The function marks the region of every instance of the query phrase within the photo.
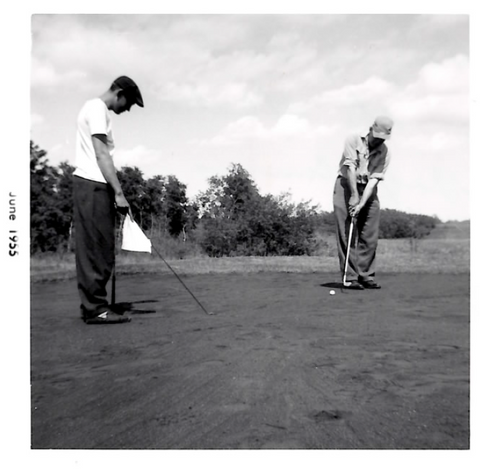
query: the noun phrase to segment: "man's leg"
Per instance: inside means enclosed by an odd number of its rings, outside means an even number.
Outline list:
[[[358,219],[358,240],[357,261],[359,278],[361,282],[374,281],[376,265],[376,252],[378,243],[380,214],[380,205],[376,192],[360,212]]]
[[[106,286],[112,272],[114,261],[114,234],[115,212],[113,195],[107,185],[74,177],[74,204],[75,246],[77,277],[77,282],[81,303],[81,309],[84,317],[93,317],[106,310],[108,304]]]
[[[333,200],[334,208],[334,214],[336,222],[336,232],[337,246],[340,269],[343,278],[348,242],[348,238],[351,221],[348,210],[348,201],[350,197],[350,192],[346,180],[338,177],[335,183]],[[358,277],[355,250],[350,249],[346,280],[349,281],[357,281]],[[352,239],[352,246],[354,245],[355,235],[355,227]]]

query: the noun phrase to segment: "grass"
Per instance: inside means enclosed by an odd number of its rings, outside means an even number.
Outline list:
[[[397,272],[444,273],[470,273],[470,239],[461,239],[444,240],[430,239],[413,241],[401,239],[399,240],[381,240],[378,247],[378,266],[381,271],[386,272]]]
[[[401,240],[380,240],[378,247],[377,264],[379,272],[400,273],[470,273],[470,239],[437,240],[432,238],[419,241]],[[267,272],[302,272],[307,273],[340,271],[336,254],[334,239],[327,239],[320,250],[320,254],[312,256],[278,257],[253,257],[211,258],[200,255],[194,257],[179,259],[170,259],[167,254],[163,254],[167,261],[178,274],[234,273]],[[35,256],[31,258],[31,283],[75,278],[75,263],[73,254],[51,255]],[[117,274],[127,274],[164,273],[170,271],[156,254],[147,254],[122,252],[117,256],[116,269]]]

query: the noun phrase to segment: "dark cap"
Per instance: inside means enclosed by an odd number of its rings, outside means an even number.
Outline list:
[[[128,100],[130,100],[132,104],[136,104],[141,107],[144,107],[143,99],[139,89],[135,82],[127,76],[121,76],[114,81],[113,84],[122,90]]]

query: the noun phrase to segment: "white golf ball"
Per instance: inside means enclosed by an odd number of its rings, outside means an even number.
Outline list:
[[[330,292],[330,295],[335,295],[335,291],[334,290],[330,290],[329,294]]]

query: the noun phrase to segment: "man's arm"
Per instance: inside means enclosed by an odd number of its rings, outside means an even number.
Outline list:
[[[353,208],[350,207],[350,213],[352,217],[357,217],[359,212],[364,206],[368,200],[371,196],[379,181],[383,180],[388,167],[390,162],[391,156],[390,152],[387,149],[387,153],[384,161],[378,166],[373,170],[363,194],[361,199],[357,206]]]
[[[347,181],[350,191],[350,196],[348,204],[349,210],[350,211],[359,204],[359,195],[357,187],[357,182],[356,169],[358,136],[353,134],[347,137],[345,141],[343,154],[344,158],[343,166],[346,168],[346,175]]]
[[[348,204],[350,214],[359,203],[359,199],[360,201],[357,185],[356,171],[354,167],[347,167],[347,181],[351,192]]]
[[[350,208],[350,214],[353,218],[357,217],[360,211],[365,205],[371,196],[379,181],[378,179],[374,178],[370,178],[365,188],[359,203],[356,207]]]
[[[115,199],[115,204],[117,208],[122,214],[131,213],[131,210],[129,204],[124,195],[114,167],[113,161],[108,151],[107,142],[107,135],[96,134],[92,136],[93,145],[99,167],[107,183],[110,184],[114,191]]]

